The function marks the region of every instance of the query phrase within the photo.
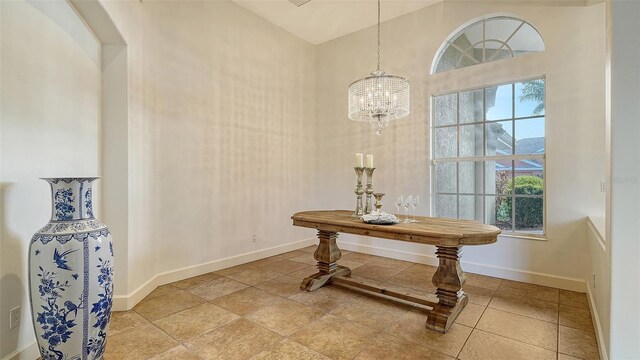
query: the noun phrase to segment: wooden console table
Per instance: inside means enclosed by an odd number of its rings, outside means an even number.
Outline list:
[[[319,241],[314,257],[317,261],[318,272],[304,279],[300,286],[302,290],[313,291],[331,282],[378,293],[431,307],[427,320],[427,328],[440,332],[445,333],[468,301],[467,295],[462,290],[466,277],[460,265],[461,247],[467,245],[481,245],[495,243],[500,232],[499,228],[474,221],[424,217],[417,217],[418,223],[403,223],[392,225],[372,225],[352,217],[353,211],[334,210],[330,211],[309,211],[296,213],[292,217],[294,226],[298,226],[317,229]],[[374,285],[350,279],[351,270],[347,267],[336,264],[342,255],[336,243],[339,232],[402,241],[435,245],[439,264],[436,272],[431,280],[436,288],[437,303],[430,301],[423,297],[391,291]]]

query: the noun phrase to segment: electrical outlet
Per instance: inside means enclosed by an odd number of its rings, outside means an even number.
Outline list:
[[[9,326],[9,330],[11,330],[15,328],[19,325],[20,321],[20,307],[17,307],[10,310],[10,314],[9,318],[10,320]]]
[[[252,234],[252,242],[255,243],[257,242],[257,238],[256,234]]]
[[[596,286],[596,275],[594,272],[592,275],[592,282],[594,289]]]

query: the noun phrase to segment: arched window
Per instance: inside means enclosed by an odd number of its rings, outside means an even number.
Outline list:
[[[495,83],[486,74],[478,87],[451,88],[447,86],[431,94],[432,128],[432,208],[434,216],[474,220],[497,226],[505,233],[535,237],[543,237],[545,233],[545,170],[546,166],[545,131],[546,114],[545,107],[545,75],[532,78],[515,78],[507,82]],[[432,65],[433,74],[545,50],[544,42],[537,30],[524,20],[501,16],[487,18],[459,28],[463,29],[444,42]],[[500,72],[502,76],[519,66],[517,62],[504,63]],[[452,78],[467,76],[463,73],[453,71],[442,79],[450,84]]]
[[[441,49],[432,68],[432,73],[438,73],[498,60],[510,58],[534,52],[544,51],[544,41],[536,29],[526,21],[512,17],[499,16],[480,20],[464,28],[448,40]]]

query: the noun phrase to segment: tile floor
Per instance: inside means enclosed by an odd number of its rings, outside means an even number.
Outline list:
[[[367,295],[332,285],[311,293],[299,291],[299,284],[304,277],[315,272],[313,256],[314,246],[159,287],[129,312],[114,312],[105,359],[109,360],[162,359],[457,359],[465,360],[530,359],[598,359],[598,349],[586,298],[584,294],[470,274],[465,286],[470,302],[446,335],[425,329],[426,314],[423,308]],[[404,290],[432,297],[434,288],[431,282],[434,267],[343,250],[341,262],[353,270],[352,277],[382,284],[391,289]]]

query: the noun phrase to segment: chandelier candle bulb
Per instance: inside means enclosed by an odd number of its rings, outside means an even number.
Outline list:
[[[355,161],[356,159],[355,166],[356,167],[360,167],[360,168],[364,167],[364,157],[362,153],[356,153],[355,156]]]
[[[370,155],[366,155],[366,167],[369,168],[374,168],[373,155],[369,154]]]

